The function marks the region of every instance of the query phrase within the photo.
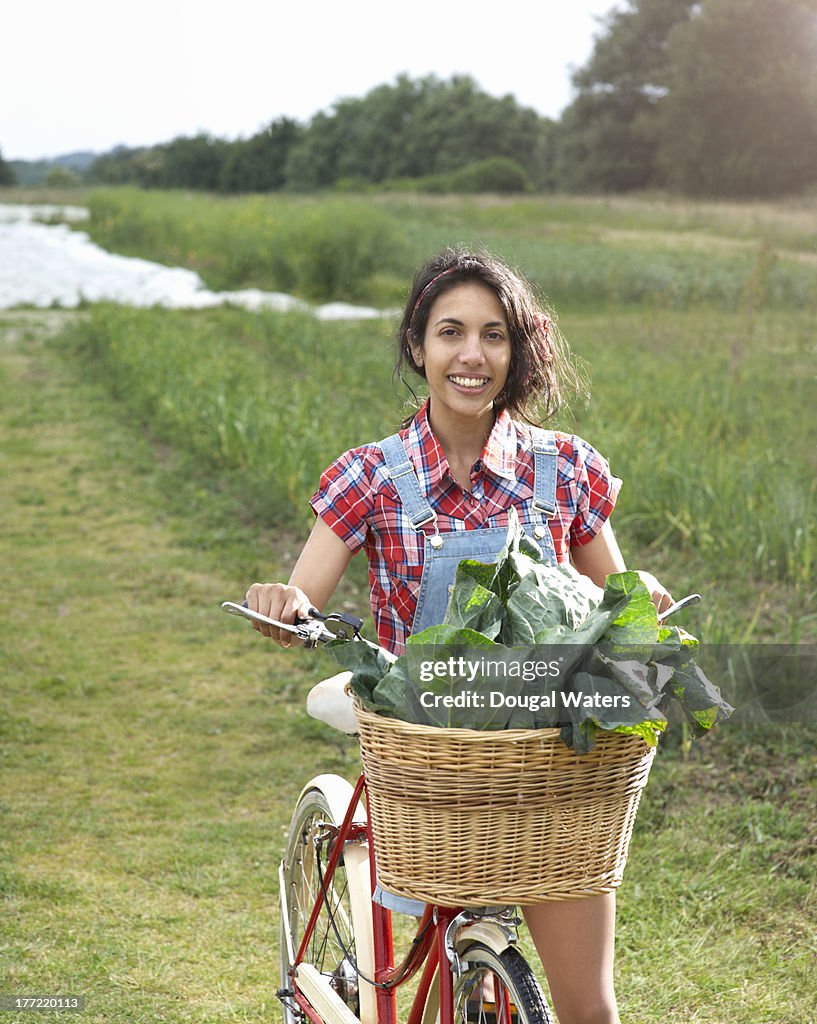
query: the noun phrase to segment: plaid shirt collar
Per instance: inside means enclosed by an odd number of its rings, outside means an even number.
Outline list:
[[[416,470],[422,492],[427,497],[442,480],[450,468],[441,445],[432,431],[428,417],[429,401],[427,400],[412,420],[403,436],[409,457]],[[480,459],[483,469],[498,477],[511,482],[516,480],[517,444],[517,429],[507,409],[501,409],[483,449]]]

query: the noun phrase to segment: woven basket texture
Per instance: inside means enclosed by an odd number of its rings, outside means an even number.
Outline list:
[[[474,906],[502,903],[524,904],[585,897],[613,891],[621,882],[637,808],[655,753],[639,736],[598,732],[594,750],[579,757],[562,742],[558,729],[487,732],[415,725],[369,712],[355,703],[376,852],[378,880],[383,887],[398,894],[447,906]]]

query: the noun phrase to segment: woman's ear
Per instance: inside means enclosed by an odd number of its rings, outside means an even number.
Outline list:
[[[424,359],[423,356],[423,350],[421,346],[414,343],[412,334],[409,330],[406,335],[406,342],[414,362],[417,367],[423,366]]]

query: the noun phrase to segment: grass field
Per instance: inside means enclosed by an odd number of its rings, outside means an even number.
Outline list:
[[[341,325],[227,309],[193,314],[102,307],[74,314],[17,312],[0,315],[0,428],[3,591],[0,600],[0,743],[3,829],[0,838],[0,994],[71,993],[86,996],[88,1022],[229,1022],[275,1018],[276,867],[291,807],[304,780],[323,770],[355,775],[355,746],[305,717],[302,701],[311,681],[334,668],[319,655],[281,653],[217,610],[222,599],[241,596],[249,580],[285,576],[309,522],[304,504],[320,468],[344,446],[384,434],[399,417],[401,397],[390,388],[389,322]],[[740,285],[702,302],[682,289],[635,301],[639,261],[629,264],[626,302],[610,291],[591,303],[576,290],[560,307],[562,327],[593,373],[592,399],[563,420],[607,453],[625,484],[615,522],[630,563],[655,570],[677,593],[700,588],[706,601],[685,623],[706,640],[817,640],[814,575],[815,499],[815,306],[804,298],[785,310],[763,283],[789,266],[804,267],[811,210],[662,207],[655,202],[564,204],[565,232],[628,231],[625,248],[681,245],[688,253],[697,231],[696,275],[706,278],[715,237],[749,251]],[[814,1024],[817,995],[813,966],[817,943],[814,727],[777,727],[754,733],[726,727],[683,754],[676,740],[661,751],[641,809],[620,902],[617,977],[623,1020],[649,1024]],[[430,203],[403,225],[412,247],[458,230],[457,217],[500,217],[487,203]],[[554,254],[539,251],[528,207],[504,204],[509,243],[544,267]],[[357,293],[366,299],[396,295],[396,271],[378,272]],[[360,566],[343,585],[336,601],[359,610],[366,600]],[[400,221],[400,201],[371,199]],[[782,288],[804,297],[798,270]],[[174,210],[173,197],[155,197],[155,209]]]
[[[557,197],[517,199],[378,196],[255,196],[216,200],[195,194],[143,192],[125,189],[95,192],[89,198],[91,237],[112,250],[198,269],[210,287],[223,290],[251,286],[295,292],[311,299],[358,299],[388,306],[401,301],[413,270],[431,253],[454,241],[483,244],[521,266],[556,305],[589,308],[654,305],[687,308],[706,303],[734,310],[750,302],[778,309],[813,308],[817,297],[817,258],[813,243],[817,217],[817,204],[689,204],[668,200],[584,199]]]
[[[563,313],[563,328],[593,372],[592,398],[562,417],[562,425],[588,438],[611,458],[613,470],[626,481],[614,519],[629,562],[663,572],[677,592],[700,590],[707,596],[702,628],[711,642],[793,641],[817,637],[813,575],[817,512],[817,421],[801,412],[817,404],[811,312],[731,314],[715,310],[627,311]],[[306,503],[323,468],[343,449],[385,435],[399,423],[405,391],[390,387],[392,323],[374,321],[342,325],[322,323],[303,315],[251,314],[236,310],[193,313],[96,308],[59,342],[62,350],[70,347],[115,394],[124,416],[150,427],[151,435],[207,467],[245,500],[248,513],[268,531],[284,526],[304,534],[312,518]]]

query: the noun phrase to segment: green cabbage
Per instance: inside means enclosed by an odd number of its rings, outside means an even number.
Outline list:
[[[634,570],[608,576],[603,591],[569,565],[552,566],[544,562],[537,546],[527,538],[512,509],[507,542],[495,564],[461,561],[443,623],[409,637],[406,653],[391,664],[381,653],[364,644],[335,641],[327,646],[338,662],[352,673],[351,688],[367,709],[418,724],[494,729],[560,727],[563,741],[581,754],[593,748],[597,729],[639,734],[652,746],[666,725],[669,705],[679,705],[694,735],[699,735],[734,711],[693,660],[699,641],[679,627],[660,626],[648,589]],[[451,672],[420,683],[417,671],[417,658],[430,652],[441,665],[467,651],[472,661],[477,654],[508,671],[502,676],[503,700],[532,692],[547,693],[549,701],[509,700],[509,705],[488,709],[488,693],[498,685],[495,676],[469,680],[469,691],[487,707],[477,715],[472,708],[428,705],[428,692],[442,699],[462,691],[463,678]],[[542,664],[549,651],[558,656],[558,677],[525,682],[511,674],[527,659]]]

